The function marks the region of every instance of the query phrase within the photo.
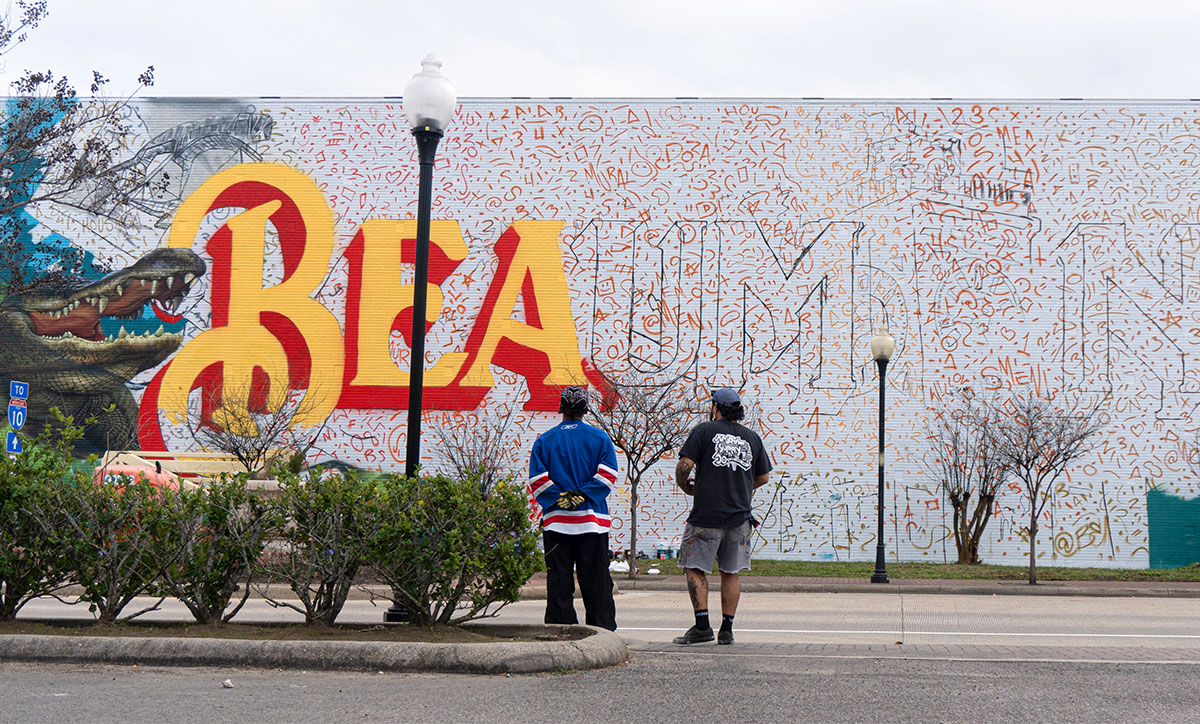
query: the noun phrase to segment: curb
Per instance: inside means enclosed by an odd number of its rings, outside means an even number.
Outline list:
[[[602,668],[625,662],[629,655],[623,639],[611,631],[583,625],[522,625],[468,624],[463,627],[491,636],[534,636],[567,632],[586,634],[574,641],[472,643],[468,644],[408,643],[353,641],[263,641],[227,639],[28,635],[0,635],[0,661],[98,663],[180,666],[243,667],[318,670],[471,673],[475,674],[534,673]]]

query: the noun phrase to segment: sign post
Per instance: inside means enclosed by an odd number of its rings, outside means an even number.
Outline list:
[[[21,441],[17,434],[23,427],[27,418],[27,403],[29,388],[27,383],[16,381],[10,381],[10,400],[8,410],[8,422],[11,429],[6,434],[6,452],[10,454],[18,454],[23,451]]]

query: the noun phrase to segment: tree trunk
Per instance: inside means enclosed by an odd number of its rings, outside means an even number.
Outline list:
[[[637,481],[631,483],[630,524],[630,540],[628,556],[629,570],[627,574],[628,578],[632,579],[636,577],[638,573],[637,562],[637,519],[636,510],[638,502],[637,485]]]
[[[1029,531],[1030,535],[1029,542],[1029,585],[1036,585],[1036,548],[1037,524],[1036,503],[1031,502],[1031,522]]]
[[[967,526],[966,500],[956,496],[951,496],[951,501],[953,513],[954,534],[957,556],[957,564],[970,563],[967,550],[968,545]]]
[[[973,565],[980,565],[979,550],[981,540],[993,511],[994,495],[981,495],[976,498],[975,509],[971,519],[967,536],[969,555],[966,563]]]

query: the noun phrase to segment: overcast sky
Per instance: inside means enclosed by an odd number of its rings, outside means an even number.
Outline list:
[[[427,52],[438,54],[460,97],[557,96],[590,97],[1039,97],[1200,98],[1200,3],[1155,0],[1066,2],[1055,0],[842,0],[808,1],[626,0],[591,2],[515,0],[364,1],[360,0],[49,0],[52,15],[5,62],[8,77],[29,66],[65,72],[84,90],[93,68],[114,79],[113,89],[129,89],[144,66],[154,64],[158,83],[149,94],[167,96],[395,96]]]

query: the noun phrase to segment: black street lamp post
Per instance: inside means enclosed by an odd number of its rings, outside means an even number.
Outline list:
[[[422,60],[422,70],[411,78],[404,88],[403,105],[409,126],[417,142],[420,168],[416,249],[413,290],[412,337],[410,368],[405,475],[410,478],[415,477],[419,466],[422,410],[423,378],[432,193],[432,176],[438,143],[455,110],[456,94],[449,82],[440,72],[441,63],[431,53]],[[405,607],[393,604],[385,613],[384,622],[407,622],[410,614]]]
[[[431,205],[433,168],[438,144],[453,114],[456,103],[455,91],[440,70],[442,64],[431,53],[422,60],[422,70],[411,78],[404,90],[404,108],[410,128],[417,141],[420,168],[417,231],[413,294],[412,332],[405,474],[409,479],[416,476],[420,458],[423,380]]]
[[[880,327],[871,344],[871,354],[878,366],[879,382],[878,455],[877,460],[878,472],[877,529],[876,564],[874,573],[871,578],[871,583],[889,583],[886,568],[884,534],[885,442],[885,408],[886,368],[895,347],[894,341],[885,325]]]

